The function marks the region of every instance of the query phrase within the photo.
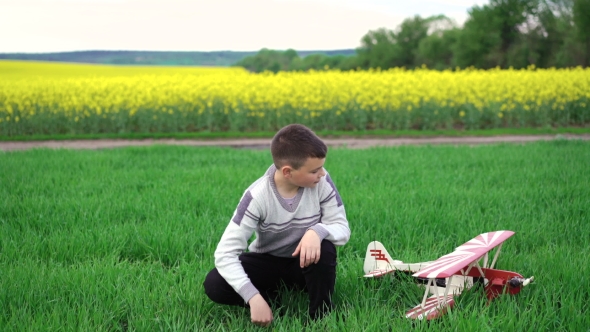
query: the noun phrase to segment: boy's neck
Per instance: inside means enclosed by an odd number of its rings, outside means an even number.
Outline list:
[[[284,198],[291,198],[297,195],[299,188],[299,186],[294,185],[287,180],[282,174],[280,170],[276,170],[274,174],[274,180],[278,193]]]

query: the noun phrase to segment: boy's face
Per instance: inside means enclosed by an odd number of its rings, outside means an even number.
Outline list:
[[[302,187],[307,187],[311,188],[315,187],[322,177],[326,175],[326,173],[323,167],[325,162],[325,158],[308,158],[304,164],[298,169],[291,169],[291,173],[290,182],[295,185]]]

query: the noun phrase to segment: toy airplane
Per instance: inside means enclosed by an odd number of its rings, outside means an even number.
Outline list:
[[[458,247],[451,253],[443,256],[433,262],[407,263],[397,260],[393,260],[381,243],[376,240],[368,244],[364,265],[364,277],[371,278],[381,277],[396,271],[411,273],[420,284],[425,284],[426,289],[421,303],[407,312],[406,317],[412,319],[433,319],[444,315],[448,308],[452,308],[454,304],[454,297],[459,295],[465,288],[469,289],[477,282],[483,283],[487,298],[491,300],[501,294],[506,293],[514,295],[531,282],[535,277],[526,278],[515,272],[493,269],[500,253],[503,242],[514,234],[514,232],[502,230],[482,234]],[[493,259],[488,266],[488,253],[497,246]],[[483,257],[483,264],[479,264]],[[434,295],[428,297],[429,293]]]

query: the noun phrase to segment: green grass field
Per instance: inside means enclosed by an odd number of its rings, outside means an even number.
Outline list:
[[[588,304],[590,284],[590,142],[560,140],[523,145],[509,144],[474,146],[420,146],[358,150],[330,149],[326,165],[344,200],[352,233],[350,243],[340,248],[334,313],[320,322],[307,322],[307,295],[294,292],[284,293],[285,306],[272,325],[272,331],[334,331],[421,330],[444,331],[588,331],[590,324]],[[211,304],[201,285],[207,272],[213,267],[213,251],[245,188],[265,171],[271,161],[269,151],[157,146],[94,151],[40,150],[0,153],[0,331],[256,331],[246,309]],[[515,297],[504,296],[488,305],[481,291],[463,292],[450,314],[430,323],[405,320],[404,313],[419,302],[423,291],[409,280],[386,278],[373,281],[361,278],[366,245],[374,239],[382,242],[394,258],[407,262],[434,260],[480,233],[507,228],[517,233],[504,244],[497,267],[537,278]]]
[[[524,128],[505,128],[474,130],[383,130],[349,131],[320,130],[315,132],[322,137],[356,137],[360,138],[381,137],[389,138],[410,137],[414,138],[425,137],[464,137],[468,136],[475,137],[485,137],[509,135],[558,135],[562,134],[581,135],[590,134],[590,127],[566,127]],[[201,140],[214,139],[267,138],[271,139],[276,133],[276,131],[257,131],[253,132],[207,132],[185,133],[181,132],[171,133],[143,133],[95,134],[51,135],[0,136],[0,142],[12,141],[83,140],[106,139],[203,139]]]

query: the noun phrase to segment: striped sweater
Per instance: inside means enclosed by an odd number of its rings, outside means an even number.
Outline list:
[[[314,188],[306,188],[300,187],[291,206],[279,194],[274,181],[275,166],[273,164],[264,175],[247,188],[222,236],[215,252],[215,265],[221,275],[247,303],[251,298],[259,292],[251,282],[243,269],[238,257],[247,247],[250,252],[265,253],[280,257],[291,257],[305,232],[310,229],[314,230],[319,236],[321,240],[327,239],[337,245],[344,245],[350,237],[350,231],[343,203],[335,186],[330,177],[327,173]],[[248,241],[254,232],[256,236],[248,247]]]

